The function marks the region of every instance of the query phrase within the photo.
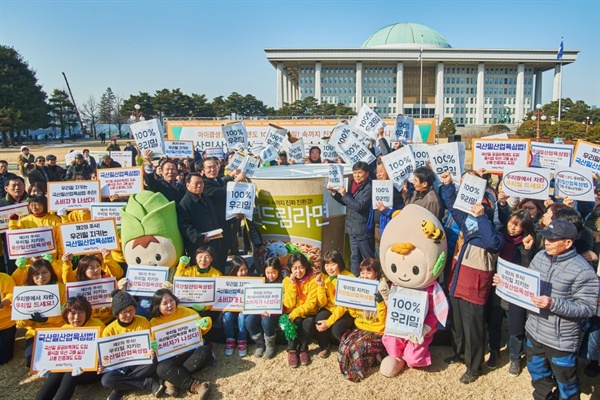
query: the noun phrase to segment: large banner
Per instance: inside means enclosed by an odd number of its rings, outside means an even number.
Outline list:
[[[48,212],[55,212],[62,208],[66,208],[69,210],[81,208],[87,208],[91,204],[100,201],[100,183],[97,181],[69,181],[65,182],[47,182]]]
[[[473,143],[472,147],[473,157],[472,169],[476,170],[483,168],[489,173],[502,174],[505,167],[525,167],[529,166],[529,140],[525,139],[513,139],[509,140],[495,139],[490,140],[482,139],[473,139]]]
[[[248,145],[252,147],[255,142],[262,144],[266,140],[268,129],[270,123],[280,126],[288,130],[293,137],[302,138],[306,144],[310,143],[316,145],[320,144],[320,139],[331,135],[331,131],[339,121],[335,119],[288,119],[284,120],[244,120],[243,123],[247,132]],[[222,147],[227,144],[222,132],[222,125],[230,122],[225,120],[215,121],[167,121],[166,127],[169,140],[193,140],[196,147],[201,149],[215,147]],[[414,132],[418,132],[421,142],[434,143],[436,135],[436,120],[432,118],[414,119]],[[383,121],[388,125],[384,129],[384,135],[389,141],[396,140],[395,130],[397,125],[395,119],[387,119]],[[243,138],[243,133],[238,136]]]

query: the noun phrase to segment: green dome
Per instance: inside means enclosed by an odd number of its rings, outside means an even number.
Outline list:
[[[399,23],[386,26],[369,37],[361,46],[361,48],[386,47],[403,48],[420,48],[421,44],[421,35],[422,37],[423,48],[452,48],[447,40],[438,32],[424,25],[413,23]]]

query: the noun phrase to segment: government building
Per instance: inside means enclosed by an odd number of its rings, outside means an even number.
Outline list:
[[[385,118],[393,118],[398,114],[427,118],[452,118],[457,125],[483,125],[501,123],[513,124],[521,122],[526,113],[542,102],[542,76],[544,71],[553,70],[553,100],[558,100],[561,92],[562,67],[576,61],[579,50],[565,50],[561,59],[557,59],[558,48],[549,50],[533,49],[475,49],[453,48],[441,34],[426,26],[413,23],[400,23],[387,26],[374,33],[358,48],[265,48],[268,61],[276,68],[277,90],[276,108],[310,96],[332,104],[342,103],[358,111],[365,103]]]

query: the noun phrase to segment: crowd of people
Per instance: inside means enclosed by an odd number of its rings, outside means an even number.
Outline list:
[[[379,157],[373,164],[355,162],[347,187],[328,188],[333,199],[346,207],[345,229],[350,245],[350,264],[346,266],[342,249],[326,251],[317,265],[302,254],[292,254],[283,265],[276,256],[250,265],[239,254],[237,240],[242,218],[225,219],[227,183],[249,180],[242,170],[225,170],[230,157],[177,160],[163,158],[155,164],[152,152],[135,153],[143,167],[145,187],[176,203],[178,224],[186,251],[175,271],[174,276],[204,277],[261,275],[267,283],[283,283],[284,318],[276,314],[248,315],[210,310],[210,306],[183,307],[167,283],[153,295],[148,316],[136,315],[137,299],[121,289],[113,293],[112,306],[93,310],[85,297],[65,298],[64,283],[113,277],[122,282],[127,267],[121,250],[75,257],[68,252],[11,261],[4,257],[5,273],[0,273],[0,365],[12,360],[17,327],[25,329],[25,363],[30,366],[35,330],[42,327],[69,328],[85,326],[100,326],[103,337],[140,330],[193,315],[197,316],[197,327],[205,339],[204,345],[181,355],[147,365],[107,371],[49,374],[37,399],[70,399],[77,385],[101,381],[103,386],[112,391],[108,399],[119,399],[129,390],[145,390],[157,396],[189,392],[206,399],[211,385],[196,378],[197,372],[215,362],[211,342],[225,342],[225,356],[247,356],[249,339],[255,344],[254,357],[270,359],[276,355],[276,336],[287,339],[287,363],[292,369],[311,364],[309,347],[316,338],[319,357],[326,358],[336,352],[341,374],[348,380],[359,382],[387,355],[383,344],[389,284],[377,258],[379,240],[394,212],[411,203],[426,208],[445,225],[448,244],[448,263],[440,281],[450,300],[453,355],[444,362],[465,364],[465,373],[458,379],[465,385],[477,380],[485,368],[492,371],[498,367],[502,320],[508,319],[509,377],[520,376],[525,365],[532,378],[534,399],[579,399],[578,357],[587,360],[584,373],[593,377],[600,373],[600,318],[597,314],[599,280],[596,272],[600,242],[600,202],[588,203],[550,196],[546,201],[508,197],[503,191],[501,177],[497,181],[483,171],[466,171],[489,182],[482,202],[472,206],[470,214],[454,207],[458,184],[448,172],[438,175],[428,167],[418,167],[400,190],[395,186],[392,207],[372,203],[372,179],[390,179]],[[98,164],[84,150],[67,169],[57,166],[55,155],[33,157],[25,146],[19,158],[20,176],[8,173],[6,161],[0,161],[1,206],[28,202],[29,216],[10,216],[9,229],[49,226],[89,218],[84,211],[47,213],[46,183],[57,180],[87,180],[95,177],[95,168],[118,168],[108,155]],[[541,310],[537,314],[500,299],[494,289],[502,282],[495,272],[498,257],[540,273],[541,279],[540,293],[531,300]],[[59,318],[33,314],[30,320],[10,321],[11,293],[15,285],[41,286],[58,283],[64,308]],[[382,282],[376,295],[377,311],[364,311],[335,304],[336,278],[342,274]],[[340,160],[321,160],[319,146],[311,149],[305,163],[335,162]],[[376,145],[382,155],[393,152],[380,131]],[[267,166],[289,166],[286,153],[280,151],[278,159]],[[220,228],[224,237],[212,241],[205,233]],[[222,333],[212,326],[222,326]]]

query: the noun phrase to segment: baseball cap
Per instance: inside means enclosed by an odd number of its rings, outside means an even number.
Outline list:
[[[75,156],[75,158],[84,158],[82,153],[77,153]]]
[[[554,220],[548,225],[546,229],[538,231],[544,238],[553,239],[567,239],[574,240],[577,238],[578,234],[577,228],[571,223],[567,221],[561,220]]]
[[[50,154],[48,156],[47,154],[46,160],[50,161],[55,160],[58,158],[54,155]]]

